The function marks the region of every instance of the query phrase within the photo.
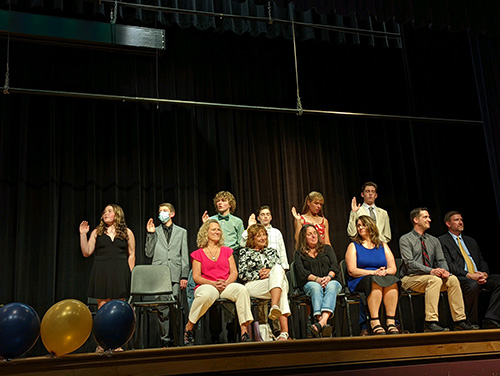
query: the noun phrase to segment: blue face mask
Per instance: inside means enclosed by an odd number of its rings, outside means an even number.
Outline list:
[[[158,217],[161,222],[163,223],[167,223],[170,219],[170,214],[171,213],[162,211],[163,212],[160,212]]]

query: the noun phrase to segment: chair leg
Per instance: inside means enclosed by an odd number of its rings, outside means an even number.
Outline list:
[[[138,349],[142,348],[140,347],[142,343],[142,328],[141,330],[144,312],[144,310],[143,309],[139,309],[139,313],[137,313],[137,308],[136,310],[136,316],[137,320],[136,322],[135,339],[133,347],[134,349]]]
[[[308,327],[307,322],[308,324],[308,306],[305,304],[301,304],[300,309],[300,320],[302,324],[301,326],[300,324],[301,332],[301,338],[307,338],[307,333]]]
[[[292,337],[295,338],[303,339],[302,334],[300,328],[300,320],[299,315],[300,309],[300,305],[298,302],[294,301],[291,306],[292,310],[291,319],[292,317],[291,329],[292,327]]]
[[[174,346],[178,346],[180,345],[179,334],[179,328],[183,328],[182,324],[179,319],[177,312],[177,307],[173,306],[170,306],[169,315],[169,323],[174,323],[174,327],[172,328],[173,334],[173,344]]]
[[[350,338],[351,337],[353,337],[353,335],[352,321],[351,317],[350,308],[347,297],[344,297],[346,309],[346,314],[347,324]]]
[[[412,323],[413,333],[416,333],[416,326],[414,309],[412,296],[411,293],[408,293],[407,295],[409,303],[410,308],[410,312]]]
[[[398,298],[397,307],[397,315],[398,313],[401,328],[401,332],[404,333],[404,329],[403,316],[400,303],[400,301]]]

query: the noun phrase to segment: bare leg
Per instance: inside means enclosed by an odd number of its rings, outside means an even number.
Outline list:
[[[323,311],[319,319],[318,320],[321,325],[324,326],[326,325],[329,318],[331,314],[331,313],[327,311]]]
[[[103,306],[103,305],[112,300],[113,299],[97,299],[98,310],[99,309]]]
[[[393,333],[400,333],[395,326],[395,317],[398,299],[398,287],[396,283],[392,285],[384,288],[383,293],[383,299],[386,312],[387,319],[386,323],[388,327],[388,332],[392,334]]]
[[[270,290],[271,296],[271,305],[278,305],[280,298],[282,290],[278,287],[276,287]]]
[[[370,325],[372,329],[380,325],[379,314],[379,310],[381,302],[382,302],[383,292],[381,287],[375,283],[372,283],[372,289],[370,294],[367,298],[367,303],[370,315]],[[376,334],[380,334],[386,331],[380,327],[373,332]]]

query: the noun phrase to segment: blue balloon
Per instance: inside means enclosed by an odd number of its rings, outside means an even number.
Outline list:
[[[11,359],[19,356],[31,349],[38,339],[40,332],[40,320],[38,315],[34,309],[28,305],[21,303],[10,303],[0,308],[0,357],[7,359]]]
[[[106,350],[119,348],[128,342],[132,336],[135,330],[135,313],[133,309],[127,302],[120,300],[111,300],[102,306],[97,312],[94,318],[93,329],[93,334],[97,343]]]

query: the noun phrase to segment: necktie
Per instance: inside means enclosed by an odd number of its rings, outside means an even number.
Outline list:
[[[370,216],[376,223],[376,218],[375,214],[374,209],[373,207],[369,207]]]
[[[430,267],[431,265],[430,259],[428,253],[427,254],[427,249],[424,241],[424,237],[422,236],[420,237],[422,248],[422,253],[423,261],[424,265]]]
[[[461,243],[460,237],[457,237],[457,239],[458,245],[464,259],[465,263],[466,263],[468,272],[472,273],[476,272],[475,268],[470,256],[467,253],[463,247]]]
[[[224,216],[220,214],[217,215],[219,221],[220,220],[224,220],[228,221],[229,219],[229,215]]]

